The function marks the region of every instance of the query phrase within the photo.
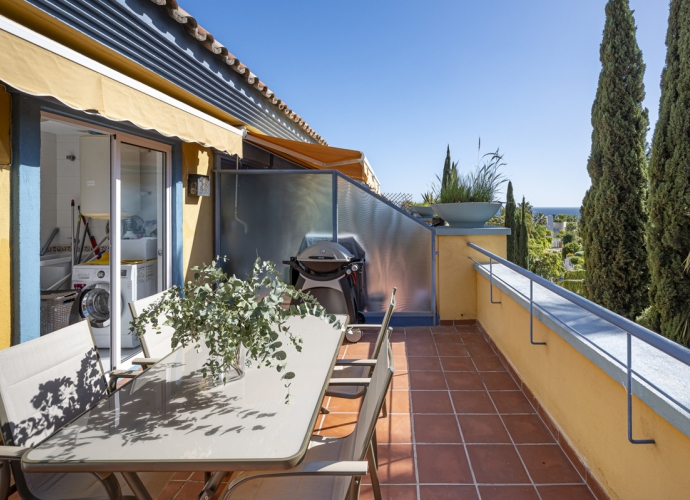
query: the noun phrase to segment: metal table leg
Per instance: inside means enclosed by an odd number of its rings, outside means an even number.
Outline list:
[[[152,498],[148,492],[138,476],[135,472],[121,472],[125,480],[138,500],[152,500]]]

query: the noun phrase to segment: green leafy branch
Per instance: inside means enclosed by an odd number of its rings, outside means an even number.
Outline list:
[[[172,347],[192,345],[199,349],[202,343],[208,348],[208,358],[202,369],[203,377],[210,375],[214,383],[226,382],[233,371],[242,375],[246,366],[273,367],[281,374],[288,392],[285,403],[289,402],[289,388],[295,373],[287,370],[287,357],[284,341],[300,352],[302,341],[286,324],[289,318],[312,316],[324,318],[329,324],[337,324],[335,316],[329,315],[313,296],[283,282],[273,263],[256,259],[250,276],[245,280],[226,274],[214,260],[210,265],[194,266],[194,279],[186,282],[183,288],[174,285],[164,293],[161,299],[140,314],[131,324],[130,331],[140,336],[148,326],[160,333],[162,322],[173,329]],[[246,351],[246,362],[242,363],[241,349]],[[298,303],[287,306],[290,301]]]

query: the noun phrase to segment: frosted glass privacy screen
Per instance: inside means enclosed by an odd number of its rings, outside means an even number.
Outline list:
[[[412,313],[430,313],[432,300],[432,230],[415,220],[409,215],[391,206],[367,189],[348,179],[339,176],[337,181],[338,229],[339,238],[353,236],[366,253],[366,291],[367,301],[364,311],[373,313],[382,312],[387,305],[392,288],[396,287],[397,312]]]
[[[224,173],[219,175],[220,187],[219,209],[220,213],[219,250],[221,256],[227,256],[229,260],[224,267],[225,271],[243,278],[250,273],[257,256],[277,264],[278,269],[288,269],[282,262],[298,254],[305,236],[317,234],[332,239],[333,223],[332,176],[327,174],[246,174]]]
[[[288,267],[280,264],[319,240],[332,240],[335,219],[338,239],[343,242],[354,239],[365,252],[364,304],[360,305],[360,311],[374,315],[384,312],[393,287],[398,288],[396,315],[400,313],[428,317],[433,314],[433,229],[377,196],[364,186],[341,175],[328,172],[261,171],[241,170],[226,170],[219,174],[217,248],[219,255],[229,257],[224,269],[241,277],[247,276],[257,256],[275,262],[288,280]]]

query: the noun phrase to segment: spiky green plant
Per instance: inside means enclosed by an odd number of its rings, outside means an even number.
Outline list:
[[[438,203],[479,202],[491,202],[496,200],[500,187],[508,180],[500,170],[505,164],[503,158],[498,149],[494,152],[485,154],[482,158],[483,162],[476,167],[475,171],[462,175],[457,172],[457,163],[454,163],[449,173],[445,187],[443,186],[442,179],[437,177],[441,183],[441,187],[438,197]]]

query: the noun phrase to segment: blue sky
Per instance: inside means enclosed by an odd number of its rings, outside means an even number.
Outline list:
[[[221,0],[179,0],[182,5],[332,145],[365,151],[379,178],[384,192],[407,192],[417,197],[429,188],[442,168],[447,143],[461,170],[471,169],[477,160],[477,140],[481,136],[483,153],[499,146],[508,164],[504,173],[513,181],[516,197],[524,195],[535,206],[579,206],[590,181],[585,166],[590,151],[591,129],[590,113],[600,69],[599,50],[604,22],[605,0],[460,0],[448,1],[378,0],[339,2],[308,0],[233,1]],[[658,115],[660,77],[664,62],[669,0],[630,0],[638,27],[638,40],[647,68],[645,81],[652,132]]]

